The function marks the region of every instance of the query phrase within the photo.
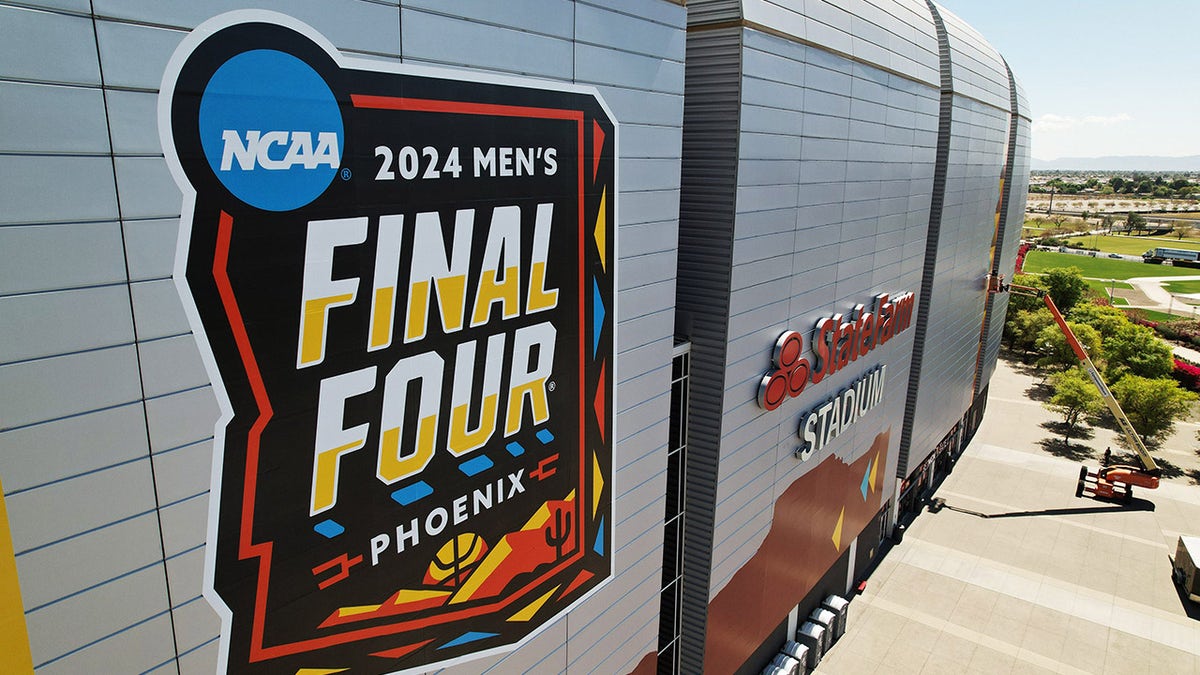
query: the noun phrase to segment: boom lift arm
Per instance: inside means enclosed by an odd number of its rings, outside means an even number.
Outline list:
[[[1001,277],[991,280],[990,288],[998,291],[1041,298],[1049,310],[1072,350],[1083,365],[1106,405],[1118,423],[1130,447],[1134,450],[1140,466],[1105,466],[1092,473],[1085,465],[1081,468],[1076,494],[1078,498],[1086,493],[1091,496],[1108,498],[1120,497],[1127,501],[1131,500],[1133,485],[1151,489],[1158,488],[1161,471],[1106,384],[1095,366],[1047,292],[1041,289],[1013,284],[1005,285]],[[1116,487],[1124,487],[1121,492]]]

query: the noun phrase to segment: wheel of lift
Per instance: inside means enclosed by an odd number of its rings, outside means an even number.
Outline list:
[[[1078,498],[1082,497],[1088,472],[1087,465],[1082,465],[1080,471],[1075,496]]]

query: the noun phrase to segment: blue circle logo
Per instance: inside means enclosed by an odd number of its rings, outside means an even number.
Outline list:
[[[199,113],[199,131],[205,158],[220,181],[235,197],[252,206],[269,211],[288,211],[307,205],[322,194],[339,171],[345,131],[338,104],[328,85],[312,67],[288,53],[266,49],[243,52],[224,63],[214,74],[203,93]]]

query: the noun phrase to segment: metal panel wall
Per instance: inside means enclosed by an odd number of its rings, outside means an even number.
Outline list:
[[[1021,117],[1019,106],[1019,88],[1009,68],[1010,86],[1010,119],[1004,188],[999,213],[1001,231],[995,256],[993,273],[1000,274],[1006,279],[1011,279],[1020,242],[1024,218],[1024,210],[1028,184],[1028,135],[1021,133],[1022,121],[1026,126],[1030,121]],[[994,294],[988,299],[991,303],[985,344],[977,378],[977,396],[985,387],[995,370],[1000,350],[1009,299],[1008,294]]]
[[[1006,141],[1010,109],[1007,69],[999,55],[972,29],[951,14],[939,12],[944,23],[946,59],[950,77],[942,86],[949,85],[949,118],[941,121],[949,126],[945,184],[937,228],[929,242],[926,279],[932,282],[925,292],[928,298],[918,330],[918,344],[912,360],[917,371],[909,390],[910,407],[899,475],[906,476],[930,453],[971,404],[984,308],[987,300],[986,277],[990,270],[989,251],[994,234],[996,208],[1000,195],[1000,180],[1007,153]]]
[[[693,586],[703,580],[711,604],[752,561],[775,524],[775,509],[784,493],[829,457],[850,465],[867,455],[878,435],[889,432],[881,492],[892,495],[912,343],[911,330],[772,412],[755,403],[759,381],[769,366],[771,348],[782,331],[798,330],[808,339],[816,319],[871,304],[876,294],[919,290],[930,204],[938,114],[936,38],[928,13],[920,3],[822,3],[819,15],[771,3],[746,3],[739,52],[728,27],[690,32],[685,124],[684,199],[681,222],[679,311],[692,319],[681,326],[693,341],[693,400],[689,460],[693,483],[705,483],[695,500],[712,499],[702,523],[689,511],[689,538],[712,522],[710,576],[687,578]],[[887,366],[886,386],[880,406],[805,462],[793,457],[802,416],[879,363]],[[766,635],[748,635],[717,610],[705,620],[686,625],[709,631],[704,666],[721,672],[730,665],[728,642],[762,641]],[[844,500],[840,487],[819,486],[806,498],[815,504]],[[738,91],[730,76],[740,74],[740,105],[730,110],[728,102]],[[818,42],[813,35],[837,28],[839,36]],[[694,90],[719,95],[719,102],[694,98]],[[736,159],[736,173],[723,168],[722,160]],[[871,50],[882,45],[896,47],[897,54]],[[706,340],[713,343],[707,352],[695,347]],[[736,143],[729,135],[729,124],[736,123]]]
[[[181,199],[161,157],[155,115],[157,91],[167,59],[188,30],[219,12],[251,6],[282,11],[310,24],[345,52],[373,58],[539,77],[596,85],[620,123],[618,353],[616,400],[616,576],[602,591],[509,657],[480,661],[455,670],[622,671],[655,649],[673,318],[683,99],[684,7],[669,2],[537,0],[524,3],[336,0],[332,2],[151,2],[146,0],[36,1],[0,4],[0,108],[5,130],[0,137],[0,201],[0,411],[0,458],[33,654],[39,672],[213,672],[219,623],[201,593],[215,401],[170,277]]]

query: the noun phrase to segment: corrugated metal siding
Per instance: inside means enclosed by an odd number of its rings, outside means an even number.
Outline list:
[[[0,348],[0,459],[35,663],[40,672],[213,672],[219,623],[201,593],[215,401],[171,280],[181,198],[163,162],[156,126],[156,96],[165,63],[187,30],[221,11],[265,4],[230,1],[219,4],[115,0],[34,2],[0,3],[0,36],[10,57],[0,61],[0,102],[10,126],[0,143],[0,201],[0,332],[9,337]],[[508,658],[477,661],[459,670],[620,671],[655,649],[675,280],[686,9],[676,3],[629,0],[595,3],[548,0],[512,3],[334,0],[320,3],[264,3],[312,25],[345,52],[383,59],[543,77],[596,85],[620,123],[618,374],[616,397],[616,577],[599,594]]]
[[[689,28],[715,24],[721,24],[739,21],[742,17],[742,0],[692,0],[687,2],[688,24]]]
[[[676,305],[679,331],[692,341],[691,386],[688,441],[687,520],[688,535],[685,548],[682,659],[685,672],[702,672],[713,530],[725,380],[724,367],[729,326],[729,293],[732,262],[732,233],[737,167],[741,54],[741,28],[731,27],[693,32],[688,34],[683,143],[684,155],[680,208],[679,265]]]
[[[1006,170],[1000,208],[1000,230],[992,273],[1004,276],[1007,281],[1011,279],[1021,235],[1024,214],[1025,192],[1014,193],[1013,188],[1018,151],[1018,125],[1019,121],[1017,92],[1015,80],[1006,63],[1006,69],[1010,82],[1010,108],[1007,152],[1005,163]],[[984,329],[986,340],[976,379],[977,387],[976,396],[984,390],[995,370],[1000,350],[1009,299],[1007,293],[989,294],[989,308]],[[1021,207],[1018,218],[1014,218],[1013,206],[1017,201]]]
[[[932,310],[932,302],[942,220],[944,212],[953,114],[953,80],[951,56],[944,25],[933,4],[929,1],[929,8],[937,28],[939,47],[940,76],[939,115],[937,145],[929,222],[927,234],[921,288],[918,298],[914,342],[897,470],[898,477],[906,477],[911,469],[910,454],[920,389],[922,367],[926,353],[926,342]]]
[[[935,191],[924,292],[928,314],[918,319],[918,343],[914,353],[900,475],[905,476],[930,453],[937,443],[960,419],[972,401],[986,293],[985,280],[990,268],[989,250],[994,236],[996,207],[1000,194],[1000,177],[1007,151],[1005,144],[1011,106],[1006,65],[982,39],[955,17],[944,20],[944,64],[948,66],[942,92],[942,132],[948,132],[945,160],[945,186],[940,195]],[[999,98],[996,82],[1003,82],[1003,98]],[[930,11],[940,16],[938,8],[930,1]],[[940,219],[934,233],[933,219]]]

